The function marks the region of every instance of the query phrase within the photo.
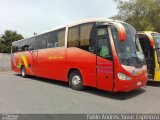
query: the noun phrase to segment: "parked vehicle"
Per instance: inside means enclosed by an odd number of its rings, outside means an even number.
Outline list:
[[[11,62],[12,70],[16,72],[21,73],[23,77],[30,75],[57,80],[68,82],[70,86],[74,89],[78,90],[82,90],[84,86],[89,86],[108,91],[116,92],[121,91],[128,92],[137,89],[146,85],[148,79],[147,74],[147,67],[145,63],[144,57],[135,29],[130,25],[126,23],[118,21],[105,19],[90,19],[79,22],[67,25],[29,38],[14,42],[13,41],[12,48],[12,57]]]
[[[138,35],[142,49],[144,53],[146,59],[148,70],[148,76],[150,81],[160,81],[160,34],[156,32],[150,31],[141,31],[143,32],[138,32]]]

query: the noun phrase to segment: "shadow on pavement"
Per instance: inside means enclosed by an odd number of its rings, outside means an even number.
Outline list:
[[[27,80],[25,81],[31,80],[35,80],[39,82],[43,82],[56,85],[62,86],[68,88],[69,88],[68,82],[65,82],[51,79],[44,78],[33,76],[27,76]],[[19,74],[14,74],[17,76],[21,77],[21,75]],[[23,79],[23,78],[22,77],[22,79]]]
[[[160,87],[160,81],[148,81],[147,86]]]
[[[106,91],[96,89],[96,88],[89,87],[85,87],[85,88],[82,92],[88,93],[91,94],[102,97],[104,97],[117,100],[125,100],[133,98],[144,93],[145,91],[146,90],[142,88],[129,92],[120,92],[114,93]],[[67,82],[59,81],[50,79],[42,78],[33,76],[29,76],[28,75],[27,80],[35,80],[41,82],[43,82],[56,85],[68,88],[70,88]],[[20,74],[16,74],[14,75],[22,77],[21,76]]]
[[[145,91],[145,90],[141,88],[130,92],[120,92],[114,93],[100,90],[93,88],[86,88],[88,89],[84,91],[88,93],[89,93],[103,97],[105,97],[117,100],[125,100],[133,98],[144,93]]]

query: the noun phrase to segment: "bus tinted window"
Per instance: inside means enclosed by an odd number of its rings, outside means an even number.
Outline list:
[[[68,35],[68,42],[67,40],[68,44],[67,42],[69,48],[70,47],[74,47],[79,46],[79,26],[77,26],[69,28]]]
[[[22,51],[28,51],[29,49],[29,45],[28,44],[24,44],[21,48]]]
[[[80,46],[89,45],[89,43],[90,35],[93,24],[84,24],[86,25],[81,25],[80,28]]]
[[[33,47],[35,50],[38,49],[42,49],[47,47],[47,44],[45,35],[39,35],[41,36],[37,36],[37,37],[33,42]]]
[[[18,52],[22,52],[22,47],[19,46],[18,48]]]
[[[17,41],[13,43],[12,44],[12,53],[17,52],[19,52],[28,51],[31,44],[34,38],[33,36],[32,38],[22,39],[24,40]]]
[[[14,45],[13,47],[12,45],[12,53],[14,53],[18,52],[18,46]]]
[[[65,45],[65,29],[60,29],[62,30],[58,30],[57,34],[58,38],[58,47],[61,47]]]
[[[84,24],[80,25],[80,48],[81,48],[88,51],[93,52],[95,52],[95,43],[96,45],[95,38],[95,33],[93,32],[95,32],[93,28],[93,23],[87,23],[89,24]]]
[[[58,40],[56,31],[53,31],[51,32],[46,35],[48,42],[47,41],[47,46],[48,48],[57,47],[57,44]]]
[[[77,47],[90,52],[95,53],[96,49],[95,44],[96,44],[95,39],[95,32],[93,28],[93,23],[88,23],[84,24],[77,26],[69,28],[68,37],[68,47]]]
[[[46,34],[46,37],[48,42],[47,43],[47,47],[50,48],[57,47],[61,47],[65,45],[65,29],[59,29],[61,30],[53,31],[51,32]]]

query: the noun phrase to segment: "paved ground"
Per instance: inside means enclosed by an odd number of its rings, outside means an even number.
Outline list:
[[[148,87],[134,91],[130,93],[121,93],[113,94],[91,88],[86,88],[85,91],[77,91],[70,89],[66,83],[55,81],[34,77],[26,78],[25,79],[18,75],[12,72],[0,72],[0,113],[160,113],[160,84],[153,83],[149,83]]]

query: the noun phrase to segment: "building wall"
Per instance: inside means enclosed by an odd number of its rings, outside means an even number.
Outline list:
[[[6,71],[10,70],[10,61],[11,55],[9,54],[0,53],[0,71]]]

